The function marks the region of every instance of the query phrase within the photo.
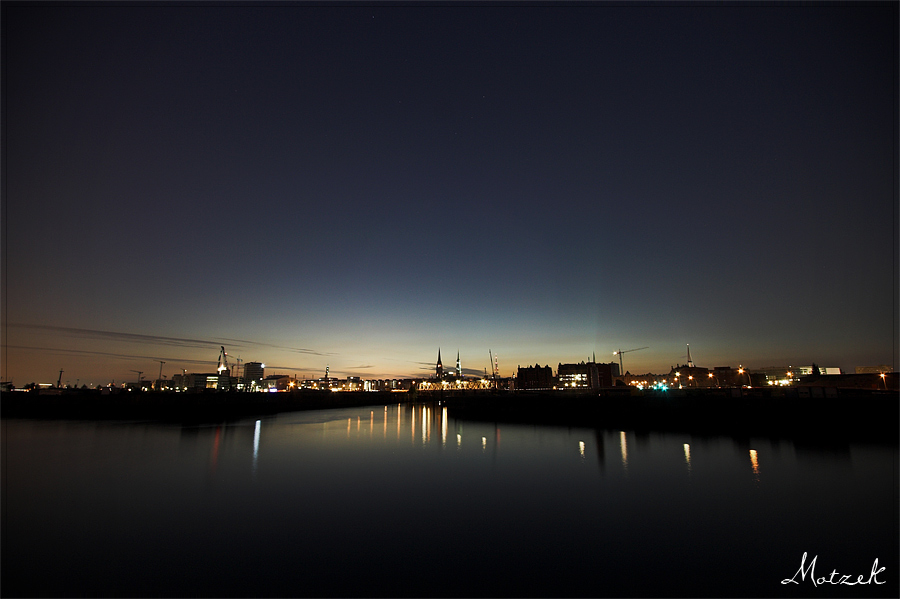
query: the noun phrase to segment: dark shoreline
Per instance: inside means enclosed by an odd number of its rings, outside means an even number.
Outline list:
[[[703,436],[726,435],[737,437],[755,436],[828,442],[836,440],[898,445],[900,441],[900,402],[895,392],[884,394],[846,392],[839,397],[823,398],[770,397],[748,395],[735,397],[703,392],[683,395],[660,393],[633,397],[568,394],[523,394],[512,397],[495,396],[481,399],[469,398],[449,398],[445,402],[452,417],[469,420],[527,424],[547,424],[642,432],[670,432]]]
[[[84,420],[134,420],[189,423],[217,423],[294,411],[356,407],[405,403],[430,403],[447,407],[450,418],[488,422],[566,426],[642,432],[667,432],[703,435],[759,436],[827,441],[832,440],[895,444],[900,443],[900,397],[897,393],[842,389],[839,396],[811,398],[775,395],[736,389],[703,391],[632,394],[610,389],[610,393],[524,392],[423,392],[415,393],[302,391],[272,394],[248,393],[153,393],[123,392],[104,395],[94,390],[67,390],[58,395],[4,391],[0,397],[0,418]]]
[[[186,393],[122,392],[103,394],[94,390],[64,390],[59,394],[40,394],[21,392],[3,392],[0,396],[0,418],[11,418],[86,420],[145,420],[171,422],[221,422],[294,411],[353,407],[409,401],[406,393],[376,392],[355,392],[303,391],[283,393],[206,392]]]

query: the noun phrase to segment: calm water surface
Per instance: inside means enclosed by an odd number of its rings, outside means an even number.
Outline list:
[[[792,441],[745,439],[482,423],[450,419],[442,406],[391,406],[300,412],[218,426],[183,426],[140,423],[3,421],[3,595],[127,596],[898,596],[897,447],[835,443],[811,447]],[[886,585],[815,587],[808,579],[795,586],[779,584],[797,573],[804,552],[817,557],[816,575],[847,574],[869,578],[875,558],[886,569],[875,578]]]

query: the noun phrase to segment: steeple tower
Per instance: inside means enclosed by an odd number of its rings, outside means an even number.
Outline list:
[[[689,344],[687,344],[687,365],[690,367],[694,367],[694,365],[691,358]]]
[[[461,370],[460,355],[458,350],[456,365],[456,375],[457,377],[461,377]]]
[[[439,348],[436,367],[436,378],[440,379],[441,378],[443,377],[443,368],[441,358],[440,350]]]

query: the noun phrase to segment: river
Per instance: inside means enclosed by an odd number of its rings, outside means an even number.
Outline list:
[[[5,596],[895,596],[899,593],[897,446],[835,441],[813,446],[785,439],[684,436],[678,434],[486,423],[454,419],[441,405],[394,405],[298,412],[219,425],[189,426],[153,423],[3,420],[2,591]],[[813,557],[816,577],[863,576],[868,585],[814,584],[810,579]]]

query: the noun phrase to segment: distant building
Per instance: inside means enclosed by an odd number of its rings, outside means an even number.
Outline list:
[[[694,387],[707,387],[711,386],[708,368],[703,368],[690,365],[676,365],[671,368],[668,378],[670,386],[687,388]]]
[[[801,375],[801,368],[789,366],[772,366],[752,370],[754,385],[785,386],[793,384]],[[743,383],[746,384],[746,378]],[[811,366],[809,370],[811,373]]]
[[[244,364],[243,381],[245,389],[251,389],[254,387],[258,387],[265,376],[264,373],[264,364],[257,362],[249,362]]]
[[[231,377],[227,374],[217,373],[203,373],[177,374],[173,375],[172,380],[175,388],[189,391],[212,390],[229,390],[231,386]]]
[[[600,386],[598,370],[594,362],[583,362],[575,364],[558,364],[557,375],[558,388],[563,390],[582,389],[598,389]]]
[[[738,378],[739,374],[737,370],[729,366],[714,367],[712,371],[707,375],[710,386],[723,387],[732,387],[738,385]],[[710,378],[709,374],[713,375]]]
[[[598,363],[592,361],[573,364],[558,364],[557,377],[557,387],[562,390],[581,389],[587,389],[594,390],[614,386],[616,377],[619,376],[619,365],[615,363]]]
[[[533,367],[524,367],[519,366],[515,380],[515,389],[524,390],[548,390],[553,388],[554,384],[552,370],[549,366],[541,367],[537,364]]]
[[[418,387],[418,381],[422,381],[422,379],[379,379],[375,380],[368,380],[362,381],[363,389],[367,391],[407,392]]]
[[[435,378],[442,379],[444,374],[442,365],[440,349],[439,348],[435,372]]]
[[[893,367],[885,364],[875,366],[861,366],[856,367],[855,372],[857,374],[870,374],[893,373]]]
[[[800,376],[808,376],[814,374],[814,365],[809,366],[789,367],[792,370],[795,377]],[[819,366],[819,374],[826,375],[837,375],[842,374],[841,368],[835,367],[823,367]]]
[[[608,363],[596,363],[599,385],[601,388],[614,386],[617,377],[621,376],[620,371],[619,364],[615,362]]]
[[[272,391],[285,391],[292,387],[292,378],[288,375],[276,374],[267,376],[262,381],[262,386],[265,390]]]
[[[800,397],[810,396],[815,397],[822,397],[821,388],[844,389],[865,389],[891,391],[896,391],[900,385],[900,377],[895,373],[862,373],[860,374],[823,375],[813,375],[805,376],[798,382],[797,387],[800,392]]]

